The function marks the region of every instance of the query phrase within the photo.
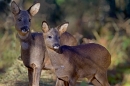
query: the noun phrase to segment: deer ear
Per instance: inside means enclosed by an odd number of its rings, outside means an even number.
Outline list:
[[[15,1],[12,1],[11,6],[11,10],[14,15],[18,14],[20,11],[19,7],[18,6]]]
[[[28,9],[28,13],[29,12],[31,16],[33,16],[39,11],[40,7],[40,3],[37,3],[33,5]]]
[[[47,21],[43,21],[42,24],[42,29],[44,33],[48,32],[49,30],[48,24],[45,22]]]
[[[65,32],[66,32],[68,25],[68,23],[64,23],[66,24],[61,25],[59,31],[60,35],[64,33]]]

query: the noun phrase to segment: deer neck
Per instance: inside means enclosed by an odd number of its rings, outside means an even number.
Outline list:
[[[59,55],[57,52],[52,49],[51,49],[47,47],[46,47],[48,54],[50,58],[50,59],[54,59],[57,55]]]
[[[19,39],[22,41],[28,41],[31,37],[31,33],[30,32],[28,33],[24,36],[20,35],[19,33],[17,34]]]
[[[54,49],[47,48],[47,51],[52,64],[55,69],[56,69],[64,65],[64,61],[66,61],[62,59],[64,59],[63,56],[64,58],[63,54],[60,54],[53,50]]]
[[[23,36],[18,33],[17,35],[20,41],[21,45],[21,49],[24,50],[28,50],[29,48],[29,46],[31,42],[32,36],[31,38],[31,33],[29,33],[24,36]]]

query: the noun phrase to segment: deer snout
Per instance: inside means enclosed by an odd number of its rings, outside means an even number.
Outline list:
[[[21,28],[21,30],[24,34],[25,33],[29,32],[29,27],[27,26],[25,26]]]
[[[53,47],[55,50],[59,49],[60,45],[61,44],[54,44]]]

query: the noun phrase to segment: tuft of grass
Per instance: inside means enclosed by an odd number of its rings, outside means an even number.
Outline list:
[[[11,33],[8,31],[6,31],[0,39],[0,48],[1,46],[0,51],[0,70],[3,70],[10,66],[11,66],[11,65],[16,58],[18,58],[18,57],[20,54],[20,46],[18,40],[17,38],[16,40],[16,33]]]

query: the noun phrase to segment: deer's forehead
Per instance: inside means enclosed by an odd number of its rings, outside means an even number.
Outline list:
[[[27,18],[31,18],[31,17],[28,12],[29,11],[20,11],[19,15],[18,16],[18,17]]]
[[[53,28],[51,29],[50,29],[48,34],[55,35],[59,35],[58,30],[54,28]]]

